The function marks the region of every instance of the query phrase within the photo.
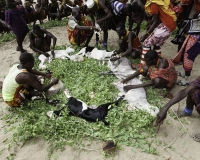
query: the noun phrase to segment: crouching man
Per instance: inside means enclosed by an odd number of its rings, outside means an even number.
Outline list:
[[[167,113],[170,108],[175,104],[179,102],[185,98],[186,96],[186,105],[184,109],[185,110],[179,110],[178,109],[177,114],[179,118],[187,116],[191,116],[194,109],[200,114],[200,77],[198,77],[198,78],[191,82],[186,88],[179,91],[165,106],[161,108],[160,112],[158,113],[156,121],[156,125],[158,125],[162,124],[162,123],[167,116]],[[198,142],[200,142],[200,133],[196,133],[198,134],[194,134],[193,139]]]
[[[85,42],[85,47],[87,47],[93,35],[94,31],[94,30],[98,31],[98,29],[92,25],[91,21],[87,20],[84,16],[81,15],[80,10],[78,7],[74,7],[72,10],[72,16],[70,16],[67,25],[68,37],[70,42],[72,45],[76,45],[81,46],[79,45]]]
[[[114,55],[116,55],[122,52],[118,57],[114,57],[109,60],[114,61],[121,58],[122,57],[130,57],[134,59],[140,57],[142,50],[142,46],[139,40],[139,39],[135,33],[131,31],[127,31],[125,28],[125,23],[119,23],[116,28],[116,31],[119,37],[119,50],[118,50],[114,52]]]
[[[33,31],[32,31],[29,33],[30,47],[33,51],[38,52],[40,54],[42,54],[46,56],[47,57],[49,57],[49,54],[45,52],[47,52],[50,51],[51,43],[51,39],[53,39],[53,45],[51,51],[51,53],[53,56],[54,57],[55,55],[54,50],[56,43],[57,39],[53,34],[49,32],[45,29],[41,29],[39,25],[34,25],[33,27]]]
[[[49,78],[51,77],[51,75],[40,72],[34,69],[33,70],[34,62],[34,58],[32,54],[28,53],[23,53],[22,55],[21,53],[19,60],[20,60],[20,64],[16,64],[12,66],[10,70],[3,83],[2,90],[2,96],[4,101],[11,107],[18,107],[20,106],[23,101],[24,103],[25,98],[30,98],[33,96],[42,96],[41,92],[45,92],[54,85],[58,83],[58,79],[53,79],[50,83],[46,85],[42,85],[41,83],[36,76],[39,75]]]

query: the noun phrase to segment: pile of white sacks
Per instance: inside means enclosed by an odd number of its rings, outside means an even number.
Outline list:
[[[110,70],[118,79],[119,80],[113,83],[115,87],[119,90],[119,96],[124,95],[125,95],[124,101],[126,99],[128,103],[127,107],[129,111],[130,110],[139,109],[144,110],[151,114],[152,116],[156,116],[159,111],[158,107],[152,106],[147,102],[145,89],[143,88],[132,89],[127,92],[123,91],[123,87],[127,85],[135,85],[143,83],[137,78],[135,78],[131,80],[127,83],[125,84],[121,83],[121,81],[135,72],[131,67],[131,63],[130,62],[127,58],[124,57],[114,62],[108,61],[108,66]],[[100,61],[109,60],[113,52],[108,52],[105,50],[99,50],[95,48],[90,52],[86,52],[86,48],[85,47],[81,49],[78,53],[70,56],[69,53],[74,52],[74,49],[67,47],[66,50],[55,50],[55,58],[67,59],[69,60],[76,61],[80,62],[84,60],[83,56],[84,57],[96,59]],[[49,62],[50,63],[52,59],[52,55],[48,58],[43,55],[39,55],[39,59],[41,62],[39,66],[40,70],[46,68],[45,62]],[[62,89],[63,85],[58,85],[59,89],[59,90],[54,86],[54,89],[50,89],[51,91],[51,95],[57,92]],[[56,92],[53,91],[55,90]]]

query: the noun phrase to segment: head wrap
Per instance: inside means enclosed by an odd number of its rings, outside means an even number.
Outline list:
[[[95,3],[94,0],[87,0],[87,2],[85,2],[85,4],[89,10],[90,9],[93,8]]]

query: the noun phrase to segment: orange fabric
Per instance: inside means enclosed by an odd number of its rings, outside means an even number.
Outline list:
[[[78,32],[78,29],[71,30],[68,26],[68,25],[66,26],[68,33],[68,37],[71,44],[76,45],[77,43],[75,40],[75,38]],[[80,39],[80,44],[84,43],[87,39],[88,37],[89,35],[90,37],[91,32],[89,31],[80,31],[81,34]],[[92,25],[91,21],[87,20],[84,16],[82,16],[80,21],[77,23],[81,26],[92,26]]]
[[[169,59],[167,57],[167,60],[169,64],[168,68],[162,69],[164,68],[157,68],[154,66],[149,67],[148,71],[149,73],[150,78],[153,79],[158,78],[162,78],[168,81],[168,82],[167,86],[170,87],[171,87],[176,83],[177,77],[177,73],[175,69],[174,63]]]
[[[153,14],[159,14],[159,17],[162,22],[166,27],[170,29],[170,31],[174,31],[176,28],[176,21],[173,20],[173,17],[170,16],[161,9],[157,4],[153,3],[150,5],[150,12],[151,16]],[[170,7],[173,11],[172,5],[170,3]]]
[[[15,107],[13,108],[18,107],[24,102],[25,98],[26,97],[22,97],[21,93],[22,94],[25,96],[26,95],[30,94],[29,93],[29,91],[23,87],[22,86],[21,84],[16,90],[15,95],[14,93],[14,97],[12,101],[5,101],[5,103],[6,103],[11,107]]]
[[[138,37],[137,35],[136,37],[133,41],[132,43],[133,49],[135,49],[140,52],[142,52],[142,46]]]

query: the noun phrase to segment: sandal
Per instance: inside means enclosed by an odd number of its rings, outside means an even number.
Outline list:
[[[196,142],[200,142],[200,134],[195,134],[193,137],[193,138]]]
[[[189,85],[189,82],[186,82],[182,80],[178,80],[176,83],[176,84],[181,86],[185,86]]]

